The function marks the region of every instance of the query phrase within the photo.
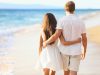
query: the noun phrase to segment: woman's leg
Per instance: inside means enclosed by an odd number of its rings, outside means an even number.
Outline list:
[[[52,69],[51,74],[51,75],[55,75],[56,71],[53,71]]]
[[[44,75],[49,75],[50,69],[46,68],[44,68],[43,71],[44,71]]]

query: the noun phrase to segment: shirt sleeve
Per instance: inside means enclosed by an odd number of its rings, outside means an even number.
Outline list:
[[[86,33],[86,27],[84,22],[81,22],[81,34]]]
[[[57,24],[56,30],[57,29],[63,29],[62,26],[62,21],[60,19]]]

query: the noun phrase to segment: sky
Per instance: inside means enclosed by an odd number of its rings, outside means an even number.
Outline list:
[[[64,7],[64,4],[67,3],[65,2],[69,0],[0,0],[0,4],[4,3],[7,4],[18,4],[31,5],[37,5],[35,4],[41,5],[54,6],[60,7]],[[73,0],[76,4],[76,8],[96,8],[100,9],[100,0]]]

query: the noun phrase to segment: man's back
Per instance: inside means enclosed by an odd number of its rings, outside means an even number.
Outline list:
[[[82,33],[85,33],[85,26],[83,22],[76,16],[74,14],[70,14],[66,16],[61,19],[58,23],[57,29],[58,28],[59,30],[59,26],[63,31],[63,35],[66,41],[72,41],[78,38],[80,38]],[[60,45],[60,50],[62,50],[62,47],[64,51],[62,52],[65,53],[73,55],[75,54],[76,55],[81,53],[81,43],[76,44],[69,46],[65,46],[60,43],[59,47]]]
[[[78,17],[73,14],[70,14],[70,15],[63,17],[60,22],[62,23],[60,23],[63,30],[63,35],[66,41],[72,41],[80,37],[81,37],[81,33],[84,32],[81,30],[84,30],[84,24]]]

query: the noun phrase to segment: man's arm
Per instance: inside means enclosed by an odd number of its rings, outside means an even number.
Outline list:
[[[60,42],[64,45],[66,46],[71,45],[78,43],[81,43],[81,38],[75,39],[77,40],[70,41],[66,41],[63,36],[63,33],[60,37]]]
[[[82,58],[84,59],[86,55],[87,45],[87,38],[86,33],[82,33],[84,34],[81,34],[82,38],[82,44],[84,49],[83,52],[83,57]]]
[[[43,45],[44,47],[48,44],[52,42],[53,42],[58,39],[62,32],[62,29],[57,29],[56,31],[47,41],[43,42]]]

